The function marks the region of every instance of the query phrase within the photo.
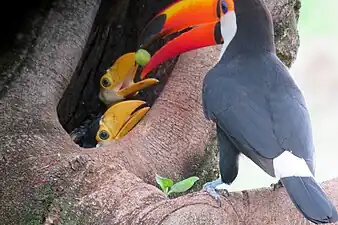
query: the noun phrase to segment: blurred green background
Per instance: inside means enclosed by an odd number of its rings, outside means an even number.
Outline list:
[[[304,95],[310,114],[312,122],[314,141],[316,149],[316,176],[319,181],[324,181],[338,176],[338,140],[338,109],[338,24],[338,16],[337,12],[338,6],[338,0],[303,0],[300,15],[300,19],[298,25],[300,37],[300,46],[296,60],[291,69],[291,73]],[[245,157],[241,155],[239,170],[239,175],[230,188],[231,191],[264,187],[268,186],[277,180],[267,175],[257,166]]]
[[[334,35],[336,38],[338,35],[338,31],[337,27],[338,17],[337,11],[338,7],[338,0],[303,0],[302,2],[301,13],[299,23],[299,29],[301,37],[315,38],[319,36],[326,35]]]

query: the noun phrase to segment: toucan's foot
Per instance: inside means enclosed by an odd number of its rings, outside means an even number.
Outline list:
[[[207,191],[209,195],[213,197],[219,204],[220,202],[220,193],[221,193],[227,196],[230,196],[229,191],[226,189],[230,186],[226,184],[219,178],[219,179],[209,182],[208,182],[203,185],[203,189]]]
[[[280,180],[276,183],[274,183],[269,186],[274,190],[272,191],[274,191],[278,189],[283,187],[283,185],[281,181]]]

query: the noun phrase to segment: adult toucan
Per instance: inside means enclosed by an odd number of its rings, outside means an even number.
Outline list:
[[[234,181],[238,173],[238,158],[240,154],[244,154],[268,174],[278,178],[280,182],[297,208],[307,219],[316,224],[325,223],[332,223],[338,221],[338,212],[315,178],[314,151],[311,123],[304,97],[285,66],[276,55],[274,40],[272,18],[262,0],[227,0],[212,1],[204,0],[205,4],[196,4],[203,1],[183,0],[170,6],[171,11],[167,9],[158,15],[160,23],[155,19],[149,24],[156,23],[158,27],[156,32],[148,32],[150,37],[142,39],[149,40],[157,35],[166,35],[190,26],[188,21],[191,21],[191,27],[198,29],[212,22],[210,14],[216,15],[224,42],[219,62],[206,74],[203,85],[202,97],[205,116],[216,123],[220,152],[219,162],[221,178],[205,184],[204,189],[215,198],[220,198],[216,190],[220,188],[225,188]],[[170,43],[174,53],[157,53],[165,56],[156,61],[153,55],[154,64],[149,62],[144,74],[169,55],[173,55],[199,47],[210,45],[215,38],[215,32],[210,32],[211,28],[199,31],[207,38],[203,39],[192,37],[187,33],[188,38],[182,39],[177,38],[175,44]],[[179,5],[189,6],[191,1],[191,14],[186,13],[190,10]],[[185,20],[181,20],[181,15],[185,16]]]
[[[184,32],[170,41],[156,52],[151,58],[147,65],[143,69],[141,73],[141,79],[144,79],[148,73],[158,65],[169,59],[174,57],[182,53],[195,49],[224,43],[224,41],[232,40],[234,27],[223,27],[227,33],[221,33],[220,21],[223,21],[224,26],[232,26],[236,24],[230,22],[234,19],[234,5],[233,0],[179,0],[170,5],[155,16],[144,29],[141,34],[139,40],[139,46],[145,48],[151,44],[154,40],[179,32]]]

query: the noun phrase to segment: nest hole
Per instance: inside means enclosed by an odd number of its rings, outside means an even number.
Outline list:
[[[64,129],[70,134],[74,142],[80,146],[86,148],[92,148],[96,146],[95,136],[99,126],[98,121],[107,108],[98,98],[100,87],[99,81],[101,77],[105,72],[115,61],[119,57],[128,52],[135,52],[137,49],[137,40],[142,30],[145,26],[159,11],[173,2],[175,0],[117,0],[113,1],[109,0],[103,0],[96,16],[95,20],[80,61],[65,92],[58,105],[57,110],[59,120]],[[177,61],[178,56],[158,66],[156,70],[151,73],[149,77],[157,78],[160,83],[139,92],[137,96],[131,99],[139,99],[145,101],[148,105],[152,106],[162,91],[173,68]],[[170,37],[165,40],[160,40],[150,46],[147,50],[152,54],[173,37]],[[139,80],[140,70],[135,76],[135,81]]]

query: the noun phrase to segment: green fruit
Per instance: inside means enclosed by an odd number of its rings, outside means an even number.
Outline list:
[[[144,49],[140,49],[136,52],[135,56],[135,60],[137,64],[143,67],[144,66],[150,61],[151,56],[149,52]]]

